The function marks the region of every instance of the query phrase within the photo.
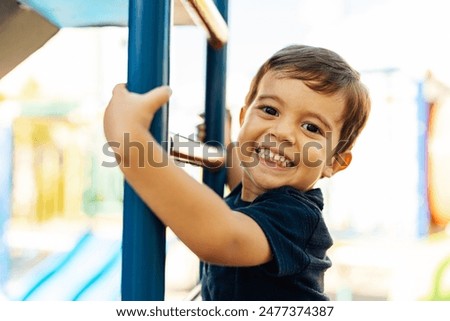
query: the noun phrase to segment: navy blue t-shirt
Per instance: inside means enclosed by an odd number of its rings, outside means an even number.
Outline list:
[[[242,185],[238,185],[225,200],[231,209],[247,215],[254,219],[264,232],[271,247],[273,257],[271,261],[262,265],[250,267],[231,267],[221,266],[205,263],[203,268],[202,285],[202,294],[203,300],[251,300],[258,301],[281,300],[329,300],[324,293],[323,279],[325,271],[332,265],[326,254],[327,249],[331,247],[333,242],[322,216],[323,198],[320,189],[315,189],[305,192],[286,186],[271,190],[259,196],[252,202],[241,201],[241,193]]]

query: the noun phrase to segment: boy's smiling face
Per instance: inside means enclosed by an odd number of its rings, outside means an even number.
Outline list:
[[[282,73],[269,71],[261,79],[256,96],[251,105],[243,108],[240,116],[241,127],[238,138],[239,146],[239,156],[244,172],[242,198],[248,201],[252,201],[259,195],[270,189],[288,185],[303,191],[310,190],[321,177],[329,177],[339,170],[346,167],[351,160],[351,155],[349,150],[342,155],[347,164],[343,166],[339,164],[333,156],[333,150],[338,145],[345,103],[340,94],[328,95],[320,94],[307,87],[302,80],[287,78]]]

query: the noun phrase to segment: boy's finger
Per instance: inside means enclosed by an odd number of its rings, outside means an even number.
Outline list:
[[[113,95],[118,94],[123,91],[126,90],[126,84],[122,83],[118,83],[120,84],[116,84],[112,91]]]
[[[163,105],[168,102],[169,99],[172,93],[171,87],[167,86],[160,86],[144,94],[142,94],[142,98],[144,99],[146,105],[149,109],[151,112],[155,112]]]

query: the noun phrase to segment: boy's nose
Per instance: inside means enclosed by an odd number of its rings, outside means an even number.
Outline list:
[[[279,142],[292,144],[292,145],[296,143],[295,131],[293,127],[289,124],[286,122],[280,122],[275,126],[273,127],[271,131],[271,135],[279,141]]]

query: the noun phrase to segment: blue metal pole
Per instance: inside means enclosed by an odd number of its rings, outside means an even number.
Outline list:
[[[206,133],[205,141],[213,145],[224,145],[224,125],[226,102],[226,85],[227,49],[226,45],[221,48],[216,50],[207,44],[206,81],[205,114]],[[213,172],[206,169],[203,170],[203,182],[215,191],[218,195],[223,196],[224,186],[226,179],[226,168]],[[228,18],[228,0],[216,0],[215,4],[227,23]]]
[[[125,182],[124,197],[122,285],[122,300],[128,301],[157,300],[164,300],[165,239],[165,228],[129,185]],[[157,86],[169,84],[169,45],[171,0],[130,0],[129,7],[129,37],[128,60],[128,89],[134,92],[143,93]],[[166,106],[156,114],[150,129],[156,140],[160,142],[167,141],[167,128],[168,112]]]

